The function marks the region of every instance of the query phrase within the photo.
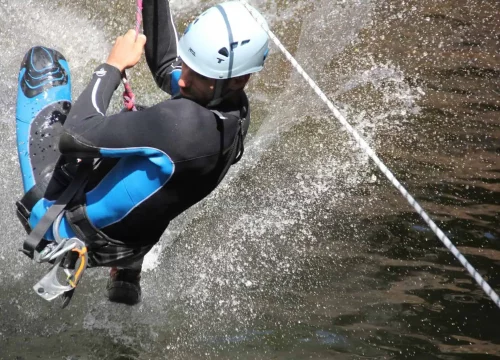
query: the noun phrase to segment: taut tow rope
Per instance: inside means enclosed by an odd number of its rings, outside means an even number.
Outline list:
[[[429,226],[439,239],[445,246],[459,261],[466,269],[492,301],[500,308],[500,299],[498,295],[471,264],[467,260],[429,216],[425,211],[396,178],[380,159],[358,132],[351,126],[340,112],[327,97],[314,81],[287,50],[275,35],[270,31],[262,20],[260,20],[254,9],[250,7],[246,0],[239,0],[263,28],[288,60],[297,71],[302,76],[321,99],[333,113],[335,117],[347,130],[354,138],[360,148],[364,150],[375,163],[392,184],[398,189],[408,202]]]
[[[135,103],[135,95],[132,90],[125,71],[124,71],[122,75],[122,81],[124,85],[125,90],[123,93],[124,104],[128,111],[137,111]],[[143,0],[137,0],[136,21],[136,25],[135,29],[136,31],[136,35],[135,39],[136,41],[140,31],[140,27],[142,22],[142,16]]]

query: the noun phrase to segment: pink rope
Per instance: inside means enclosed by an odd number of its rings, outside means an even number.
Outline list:
[[[122,81],[126,90],[123,93],[124,104],[128,111],[137,111],[135,103],[135,95],[132,90],[127,78],[125,71],[124,70],[122,77]],[[137,0],[136,23],[136,35],[135,39],[136,41],[140,31],[140,27],[142,22],[142,16],[143,0]]]
[[[136,41],[140,30],[140,28],[142,21],[142,14],[143,4],[143,0],[137,0],[137,4],[136,21]]]

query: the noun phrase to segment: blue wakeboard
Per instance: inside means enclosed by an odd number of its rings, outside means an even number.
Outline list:
[[[26,54],[21,65],[18,80],[18,89],[16,113],[16,125],[17,147],[22,176],[24,191],[28,192],[34,185],[44,181],[48,181],[60,156],[58,144],[63,124],[71,108],[71,86],[69,66],[64,57],[58,51],[45,47],[37,46],[29,50]]]

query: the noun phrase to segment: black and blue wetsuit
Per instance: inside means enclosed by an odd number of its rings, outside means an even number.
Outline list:
[[[249,113],[247,97],[243,91],[210,110],[193,101],[178,96],[137,112],[123,112],[113,115],[105,115],[113,93],[121,83],[121,74],[115,67],[104,64],[97,67],[89,84],[74,104],[64,124],[59,144],[62,159],[98,159],[89,177],[79,209],[91,226],[106,238],[126,247],[147,250],[141,252],[141,256],[158,241],[172,219],[208,195],[218,184],[242,149],[242,143],[249,126]],[[153,0],[144,2],[144,32],[147,37],[146,58],[158,86],[172,95],[177,95],[181,61],[177,56],[177,36],[167,0]],[[35,226],[55,200],[47,195],[36,203],[31,212],[29,220],[31,227]],[[69,217],[65,217],[61,222],[60,231],[61,236],[68,237],[79,235]],[[51,182],[59,184],[65,183],[61,179],[69,173],[70,166],[57,167]],[[121,256],[114,257],[111,249],[107,249],[108,254],[94,260],[93,265],[109,265]],[[50,229],[45,237],[50,240],[53,236]]]

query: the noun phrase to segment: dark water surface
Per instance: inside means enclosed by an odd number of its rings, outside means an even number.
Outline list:
[[[90,75],[93,66],[103,61],[111,39],[127,27],[134,8],[125,1],[79,1],[69,4],[14,2],[2,8],[11,23],[0,28],[6,35],[0,42],[8,51],[1,67],[2,101],[7,110],[1,118],[2,194],[1,214],[6,246],[0,250],[0,359],[447,359],[495,359],[500,357],[500,312],[400,195],[353,143],[321,102],[275,49],[264,73],[255,77],[250,87],[255,115],[244,161],[232,170],[230,178],[217,192],[172,225],[143,277],[144,301],[136,308],[109,304],[104,297],[106,270],[89,270],[67,311],[36,297],[31,288],[45,270],[17,254],[22,231],[15,218],[12,205],[22,188],[14,154],[15,79],[22,54],[34,42],[59,44],[74,70],[74,93],[78,95]],[[251,2],[263,11],[277,35],[355,127],[365,136],[391,170],[495,290],[500,291],[500,221],[500,3],[496,1],[259,1]],[[143,63],[131,76],[139,97],[147,104],[160,100]],[[174,2],[180,28],[208,2]],[[54,13],[77,17],[64,26],[81,23],[80,28],[65,32],[46,18]],[[44,25],[28,41],[21,21],[38,19]],[[89,36],[88,46],[80,42],[79,29]]]

